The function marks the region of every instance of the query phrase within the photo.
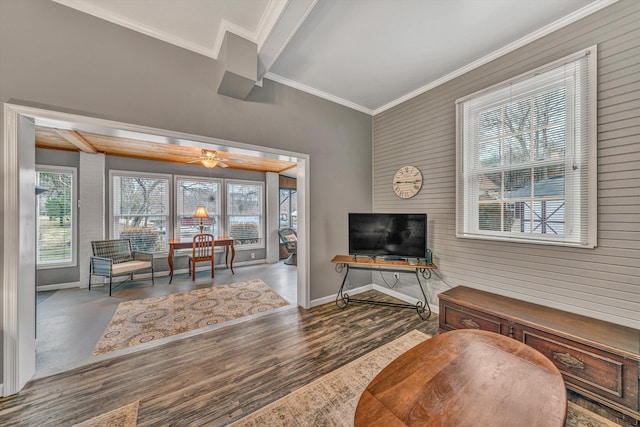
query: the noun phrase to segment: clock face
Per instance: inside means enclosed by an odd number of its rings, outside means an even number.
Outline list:
[[[397,196],[405,199],[413,197],[420,191],[422,184],[422,175],[419,169],[413,166],[408,166],[408,165],[400,168],[396,173],[393,180],[393,187],[394,191]]]

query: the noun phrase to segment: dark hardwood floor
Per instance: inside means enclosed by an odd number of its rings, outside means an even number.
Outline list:
[[[52,376],[31,381],[19,394],[0,400],[0,426],[69,426],[139,400],[138,426],[175,426],[222,426],[241,418],[380,346],[414,329],[433,335],[438,333],[437,315],[433,314],[430,319],[422,321],[414,311],[381,306],[352,305],[342,311],[332,303],[306,310],[296,307],[134,353],[106,360]],[[371,290],[364,297],[393,301],[390,297]],[[579,405],[585,403],[583,399],[572,396]],[[597,405],[590,410],[603,409]]]
[[[71,425],[139,400],[138,425],[225,425],[250,413],[413,329],[417,329],[432,335],[437,333],[437,315],[426,321],[422,321],[414,311],[367,305],[353,305],[344,310],[339,309],[332,303],[309,309],[293,308],[132,354],[107,360],[70,371],[30,382],[18,395],[0,400],[0,425],[40,426],[45,425]],[[373,298],[390,299],[382,294],[372,291]]]

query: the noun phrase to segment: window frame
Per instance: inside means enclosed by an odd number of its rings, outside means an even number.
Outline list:
[[[266,248],[265,224],[266,206],[265,182],[261,181],[246,180],[226,179],[224,183],[224,203],[225,231],[225,235],[231,237],[231,225],[230,216],[238,216],[236,215],[231,215],[228,208],[229,194],[229,190],[230,186],[239,184],[256,185],[261,188],[261,197],[260,199],[261,209],[259,231],[259,243],[253,244],[244,244],[234,243],[235,248],[240,250],[255,249],[261,249]]]
[[[56,262],[41,264],[38,260],[38,249],[39,243],[36,234],[36,262],[37,270],[43,270],[61,268],[74,267],[78,267],[78,229],[77,218],[78,196],[78,183],[77,179],[78,173],[78,168],[76,167],[37,164],[35,165],[36,179],[37,183],[37,174],[41,172],[62,173],[71,173],[72,176],[71,181],[71,211],[70,215],[71,219],[71,261],[65,262]],[[36,213],[36,233],[39,233],[38,220],[38,210]],[[36,200],[36,209],[39,209],[38,202]]]
[[[166,242],[166,248],[161,250],[152,252],[154,255],[168,253],[169,251],[169,241],[173,235],[173,218],[175,215],[175,202],[173,192],[173,175],[169,174],[142,172],[110,169],[109,172],[109,219],[108,230],[110,238],[114,240],[115,232],[114,221],[115,211],[114,206],[115,198],[114,189],[115,191],[114,180],[115,176],[124,177],[132,177],[165,179],[168,181],[167,186],[168,199],[167,208],[167,229],[165,230]]]
[[[456,100],[456,238],[466,238],[591,248],[595,247],[597,242],[597,52],[597,46],[592,46],[526,73]],[[503,108],[525,96],[506,97],[502,92],[513,85],[524,83],[529,96],[534,97],[531,93],[552,86],[543,73],[556,69],[564,64],[576,62],[586,56],[586,80],[578,88],[586,99],[586,114],[576,102],[573,114],[565,117],[566,127],[565,134],[573,131],[576,141],[567,138],[565,151],[575,150],[561,161],[565,169],[563,213],[564,223],[562,237],[536,233],[505,231],[502,215],[500,231],[482,230],[479,218],[480,199],[473,188],[479,188],[479,179],[488,171],[479,165],[480,138],[473,135],[478,116],[466,114],[465,109],[475,102],[474,115],[492,108]],[[554,162],[546,160],[540,163],[530,162],[524,164],[500,165],[495,171],[526,169],[533,170]],[[569,175],[569,171],[576,168],[576,164],[585,171]],[[507,205],[508,201],[503,197],[495,202]],[[583,128],[578,129],[579,121],[575,117],[581,117]],[[501,133],[497,139],[505,139],[506,133]],[[505,159],[502,150],[499,159]],[[502,193],[504,196],[504,182],[502,182]],[[532,194],[531,201],[538,200]],[[530,182],[535,182],[533,173]],[[534,127],[529,131],[535,133]],[[534,79],[535,86],[531,86]]]

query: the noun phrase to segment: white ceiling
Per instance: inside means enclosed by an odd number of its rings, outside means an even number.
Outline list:
[[[257,43],[260,67],[259,75],[317,95],[369,114],[376,114],[426,90],[617,1],[615,0],[110,0],[52,0],[65,5],[215,59],[226,30]]]

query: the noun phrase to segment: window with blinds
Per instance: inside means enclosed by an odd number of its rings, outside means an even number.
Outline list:
[[[36,175],[37,196],[36,203],[36,225],[37,231],[36,258],[38,269],[49,268],[69,267],[76,265],[75,211],[76,201],[76,169],[66,167],[36,166]]]
[[[130,239],[134,250],[140,251],[155,252],[167,251],[168,247],[170,204],[170,175],[142,174],[131,172],[111,172],[112,223],[112,236],[116,239],[123,238]]]
[[[227,224],[229,236],[233,238],[236,246],[246,247],[250,246],[255,247],[264,247],[263,229],[264,207],[264,183],[251,181],[227,181],[226,187],[227,191],[226,198],[227,212]]]
[[[457,208],[456,231],[458,237],[482,238],[595,247],[596,239],[596,50],[596,46],[522,76],[457,101]]]
[[[220,216],[221,208],[221,195],[222,181],[215,179],[188,177],[176,177],[176,224],[177,238],[182,239],[192,239],[194,235],[200,233],[200,219],[192,217],[199,206],[204,206],[208,212],[209,218],[203,218],[202,221],[204,227],[203,231],[214,235],[216,239],[221,236],[221,220]]]

